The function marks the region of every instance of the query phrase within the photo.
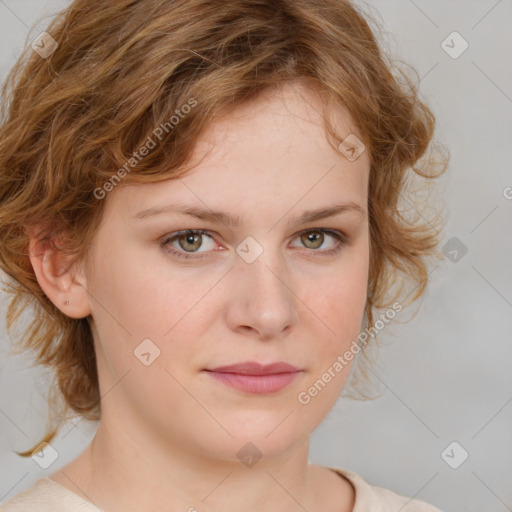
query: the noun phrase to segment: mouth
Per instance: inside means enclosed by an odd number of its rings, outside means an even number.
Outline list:
[[[247,362],[237,364],[224,366],[205,370],[212,378],[229,386],[248,393],[264,395],[278,392],[287,387],[303,373],[303,371],[287,363],[281,362],[268,365],[264,365],[254,362]]]

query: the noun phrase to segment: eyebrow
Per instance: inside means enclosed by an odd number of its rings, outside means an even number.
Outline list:
[[[222,223],[234,227],[239,225],[239,216],[234,217],[227,213],[222,211],[215,211],[195,206],[182,205],[176,204],[172,204],[159,207],[153,207],[140,211],[131,218],[138,220],[142,220],[165,213],[177,213],[192,216],[202,220]],[[355,212],[362,216],[366,216],[366,210],[358,204],[352,201],[346,202],[315,210],[307,210],[298,217],[289,219],[288,224],[296,223],[303,224],[319,220],[347,212]]]

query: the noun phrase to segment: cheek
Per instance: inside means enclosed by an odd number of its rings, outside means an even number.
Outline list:
[[[311,317],[312,333],[311,337],[314,341],[314,352],[311,359],[311,374],[297,398],[305,414],[317,418],[324,418],[332,408],[345,384],[356,356],[351,351],[357,342],[357,337],[360,332],[367,298],[368,270],[367,260],[364,251],[351,258],[347,258],[337,271],[330,272],[328,277],[316,283],[316,293],[310,288],[310,301],[306,302],[309,308],[315,313],[315,317]]]
[[[170,370],[179,379],[193,361],[205,331],[213,322],[218,307],[215,285],[221,276],[211,272],[206,275],[198,276],[197,269],[171,271],[163,264],[151,265],[136,258],[118,260],[112,253],[111,259],[98,266],[94,293],[98,300],[93,313],[97,329],[97,335],[103,348],[103,353],[112,372],[118,377],[131,370],[130,380],[139,384],[141,391],[150,389],[155,399],[159,389],[174,389],[175,383],[165,370]],[[149,367],[145,367],[138,355],[152,361]]]
[[[196,280],[191,287],[191,277],[181,272],[170,272],[163,262],[148,261],[147,253],[125,244],[129,248],[125,251],[118,251],[115,246],[109,247],[107,243],[102,252],[102,256],[97,256],[94,265],[94,274],[91,281],[91,288],[93,315],[98,324],[103,323],[110,331],[114,330],[124,337],[129,336],[134,340],[148,338],[162,339],[165,335],[199,300],[207,283]]]
[[[307,296],[312,297],[306,302],[308,306],[323,322],[326,335],[322,338],[331,346],[337,350],[349,343],[360,332],[367,297],[368,277],[368,269],[367,258],[364,252],[342,262],[338,269],[333,270],[320,281],[316,281],[313,287],[309,287]]]

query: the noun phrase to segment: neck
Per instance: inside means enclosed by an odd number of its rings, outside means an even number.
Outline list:
[[[350,486],[333,472],[320,466],[308,464],[309,438],[295,444],[287,452],[271,458],[263,457],[251,466],[251,459],[245,459],[246,465],[237,459],[231,460],[177,443],[171,443],[168,438],[164,441],[156,435],[148,436],[144,424],[117,425],[114,416],[102,411],[102,417],[94,439],[79,457],[51,477],[100,508],[112,512],[149,510],[198,512],[204,510],[243,510],[247,512],[270,510],[277,512],[325,510],[336,502],[335,510],[351,510],[352,496]]]

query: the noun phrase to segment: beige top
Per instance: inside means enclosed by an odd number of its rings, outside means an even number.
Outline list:
[[[60,484],[46,477],[41,477],[36,480],[31,488],[20,492],[0,507],[0,512],[103,512],[102,510],[79,496]],[[350,481],[355,490],[355,504],[352,512],[441,512],[440,510],[425,502],[404,497],[384,488],[372,486],[356,473],[341,468],[330,468]]]

